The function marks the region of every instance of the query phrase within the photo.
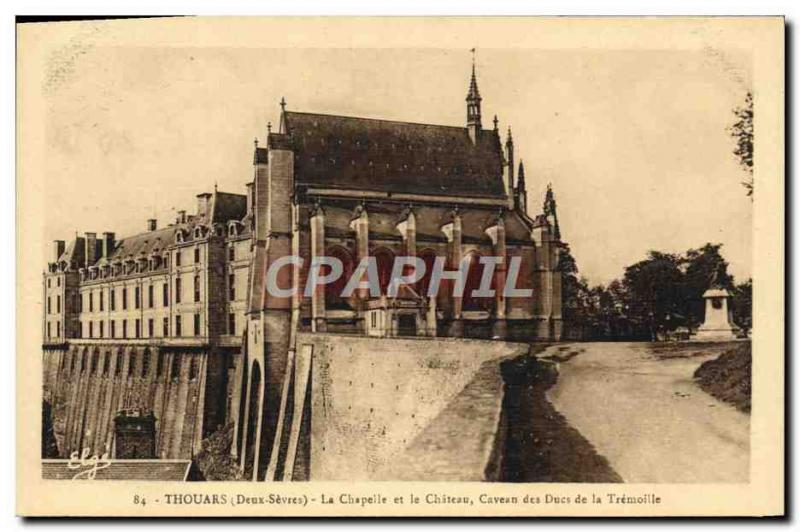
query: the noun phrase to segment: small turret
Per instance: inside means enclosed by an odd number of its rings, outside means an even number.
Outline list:
[[[551,184],[548,184],[543,207],[543,213],[552,227],[555,240],[561,240],[557,214],[557,208],[555,199]]]
[[[510,126],[509,125],[505,146],[506,150],[507,180],[508,193],[509,197],[513,196],[514,190],[514,169],[515,165],[514,158],[514,144]]]

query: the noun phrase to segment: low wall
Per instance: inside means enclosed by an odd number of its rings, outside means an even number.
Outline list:
[[[491,475],[495,440],[502,422],[502,400],[503,384],[499,366],[500,360],[528,353],[529,345],[494,341],[444,338],[369,338],[361,336],[304,333],[298,336],[298,349],[312,349],[310,453],[309,479],[314,480],[482,480]]]

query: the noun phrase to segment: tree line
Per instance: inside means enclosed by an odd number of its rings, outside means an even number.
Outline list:
[[[728,270],[728,263],[720,254],[721,244],[708,243],[701,247],[679,254],[650,251],[646,258],[626,267],[622,279],[616,279],[605,285],[590,286],[585,279],[579,276],[576,262],[566,245],[559,258],[559,267],[562,272],[563,315],[567,337],[572,339],[601,340],[656,340],[686,336],[697,329],[704,321],[704,302],[702,295],[712,284],[727,289],[732,296],[733,322],[745,332],[751,329],[752,287],[751,278],[738,284]]]

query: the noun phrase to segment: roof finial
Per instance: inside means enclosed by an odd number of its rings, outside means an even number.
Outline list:
[[[267,126],[268,134],[272,133],[271,132],[271,127],[272,129],[271,122],[268,122]]]
[[[509,125],[507,132],[507,136],[506,145],[514,144],[513,143],[513,139],[511,129],[511,128]]]
[[[498,131],[498,118],[496,114],[495,114],[493,119],[494,129],[496,131]]]
[[[285,112],[286,104],[285,98],[283,97],[282,96],[280,103],[281,109],[282,107],[282,112]]]
[[[254,137],[254,145],[257,149],[258,145],[259,141],[258,141],[257,137]]]

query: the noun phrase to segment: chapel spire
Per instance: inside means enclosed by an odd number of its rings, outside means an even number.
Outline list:
[[[474,47],[472,50],[473,56],[472,71],[469,89],[466,99],[467,107],[467,127],[470,138],[475,145],[482,128],[481,119],[481,97],[478,89],[476,76],[475,53]]]
[[[514,191],[515,161],[514,148],[514,144],[510,126],[509,125],[505,145],[506,150],[505,154],[506,166],[505,172],[506,172],[507,183],[506,183],[509,200],[513,199]]]
[[[515,205],[524,212],[527,212],[527,195],[525,178],[524,165],[522,160],[520,160],[517,179],[517,185],[514,192],[515,194]]]

